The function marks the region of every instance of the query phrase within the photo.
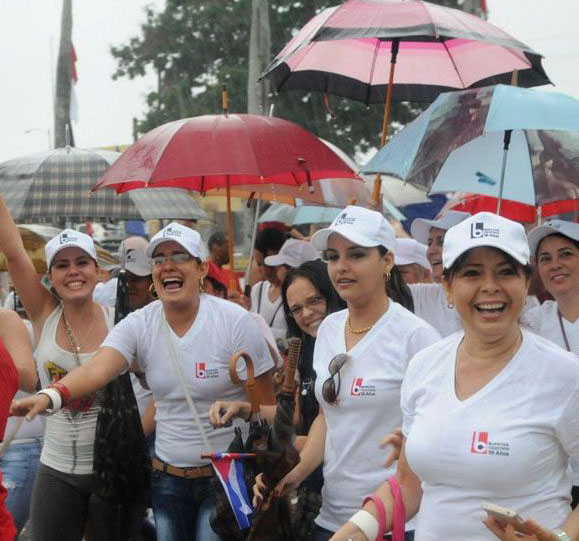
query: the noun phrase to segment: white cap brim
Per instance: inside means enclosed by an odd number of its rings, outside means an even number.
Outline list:
[[[311,243],[317,251],[323,251],[327,249],[329,239],[332,234],[338,234],[355,244],[365,247],[372,247],[379,246],[380,244],[354,231],[350,227],[344,230],[338,227],[334,228],[326,228],[315,232],[311,239]]]

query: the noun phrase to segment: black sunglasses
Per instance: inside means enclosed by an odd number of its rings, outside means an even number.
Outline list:
[[[325,401],[330,404],[337,404],[337,399],[340,389],[341,380],[339,371],[343,366],[351,357],[349,354],[341,353],[331,359],[328,366],[330,377],[324,381],[322,388],[322,396]],[[337,388],[336,388],[334,376],[338,375],[338,381]]]

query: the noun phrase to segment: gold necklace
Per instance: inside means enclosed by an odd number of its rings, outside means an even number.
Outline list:
[[[63,319],[65,326],[65,330],[76,360],[80,366],[80,362],[79,355],[81,351],[81,345],[86,339],[90,333],[94,324],[96,317],[96,312],[93,306],[93,316],[90,324],[87,331],[83,337],[82,340],[78,340],[76,336],[73,331],[72,327],[68,321],[65,314],[64,309],[63,310]]]
[[[371,325],[367,327],[360,329],[354,329],[351,325],[350,319],[350,315],[348,315],[346,322],[348,330],[353,334],[363,334],[369,331],[373,328],[374,324]]]

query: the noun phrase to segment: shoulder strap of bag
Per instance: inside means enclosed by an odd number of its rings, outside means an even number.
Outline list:
[[[210,453],[212,452],[212,448],[201,420],[188,389],[181,367],[179,364],[167,320],[163,310],[162,317],[162,325],[166,336],[169,352],[169,357],[173,366],[174,371],[176,375],[186,399],[206,449]]]

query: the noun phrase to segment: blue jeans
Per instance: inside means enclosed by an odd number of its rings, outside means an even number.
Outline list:
[[[42,438],[36,438],[37,442],[25,443],[12,443],[0,460],[0,468],[3,473],[4,484],[8,491],[6,506],[14,518],[14,520],[19,534],[28,519],[32,489],[39,462],[42,444]]]
[[[316,524],[315,536],[314,541],[327,541],[333,536],[335,532],[330,531],[317,525]],[[414,531],[405,531],[405,541],[414,541]],[[385,535],[384,538],[386,541],[391,539],[390,535]]]
[[[157,539],[165,541],[220,541],[218,536],[211,528],[209,521],[214,505],[214,500],[211,488],[210,478],[186,479],[178,477],[159,471],[154,470],[152,474],[151,493]]]

